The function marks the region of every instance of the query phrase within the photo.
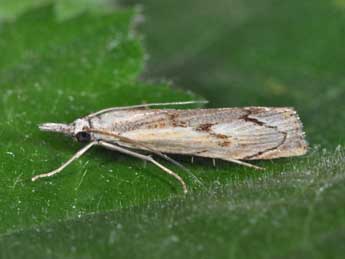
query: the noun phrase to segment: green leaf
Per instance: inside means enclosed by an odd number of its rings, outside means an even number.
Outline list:
[[[0,3],[0,21],[2,20],[6,20],[13,19],[18,15],[22,13],[31,8],[37,7],[41,5],[46,4],[52,0],[32,0],[20,1],[6,0],[2,0]]]
[[[206,191],[189,195],[184,198],[177,197],[164,201],[157,201],[147,205],[119,209],[112,212],[94,214],[23,230],[10,232],[1,237],[0,247],[3,258],[19,258],[23,257],[42,258],[50,257],[79,258],[170,258],[263,258],[339,258],[345,253],[343,244],[344,234],[345,214],[343,206],[345,149],[341,148],[331,152],[314,149],[307,158],[297,162],[292,160],[282,165],[277,163],[270,171],[262,174],[258,177],[253,177],[254,173],[236,172],[230,165],[222,165],[214,172],[211,166],[200,165],[195,168],[204,174],[218,174],[219,181]],[[231,174],[232,178],[227,184],[223,181]]]
[[[58,19],[62,20],[72,18],[86,11],[97,13],[112,10],[116,6],[114,2],[110,0],[15,0],[17,1],[9,0],[2,0],[0,3],[0,21],[5,20],[13,20],[17,17],[29,10],[35,9],[35,8],[49,4],[54,4],[55,13]]]
[[[116,6],[114,1],[108,0],[55,0],[55,9],[57,16],[60,20],[68,19],[77,16],[77,15],[86,11],[90,11],[96,13],[101,13],[107,10],[112,10]]]

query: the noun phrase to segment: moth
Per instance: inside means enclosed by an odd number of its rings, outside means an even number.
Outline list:
[[[62,133],[87,144],[58,168],[48,173],[33,176],[32,181],[42,178],[52,176],[60,172],[71,163],[80,157],[93,146],[99,146],[147,161],[152,163],[174,178],[181,184],[183,191],[187,194],[187,186],[183,179],[177,174],[153,158],[152,154],[157,155],[183,168],[181,164],[171,158],[165,154],[179,154],[225,160],[241,165],[257,169],[263,169],[248,162],[252,160],[261,160],[304,155],[307,151],[308,147],[301,122],[294,108],[256,107],[230,108],[198,109],[155,109],[150,107],[158,106],[183,105],[197,103],[206,103],[203,101],[190,101],[186,102],[157,103],[120,107],[108,108],[77,119],[70,124],[50,123],[44,123],[39,126],[40,130]]]

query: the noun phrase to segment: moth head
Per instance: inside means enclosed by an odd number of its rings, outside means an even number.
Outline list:
[[[91,133],[85,130],[88,128],[90,128],[90,124],[88,120],[86,119],[77,119],[77,120],[73,122],[74,128],[73,137],[79,142],[88,142],[92,140],[93,140],[92,133]]]
[[[86,131],[86,129],[90,127],[88,120],[84,119],[77,119],[77,120],[70,124],[54,123],[44,123],[39,125],[40,130],[45,131],[62,133],[75,139],[79,142],[88,142],[92,140],[93,140],[93,138],[92,133]]]

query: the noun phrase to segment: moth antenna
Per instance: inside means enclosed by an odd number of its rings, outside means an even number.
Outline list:
[[[239,165],[248,167],[253,168],[257,170],[266,170],[263,168],[249,163],[236,159],[228,158],[224,157],[220,157],[222,158],[218,158],[220,159],[234,163],[238,164]]]
[[[128,106],[117,107],[113,107],[101,110],[97,112],[87,115],[88,118],[92,117],[108,112],[117,110],[132,109],[149,107],[154,106],[167,106],[180,105],[199,104],[206,104],[209,102],[206,100],[196,100],[194,101],[190,101],[176,102],[156,103],[152,103],[136,105]]]

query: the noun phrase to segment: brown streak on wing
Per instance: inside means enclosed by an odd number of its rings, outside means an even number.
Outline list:
[[[230,145],[231,144],[230,137],[226,135],[222,134],[218,134],[213,132],[212,131],[211,127],[217,123],[203,123],[205,124],[200,124],[197,128],[196,126],[196,131],[201,131],[209,133],[209,135],[216,137],[216,138],[222,140],[218,142],[218,145],[222,147],[226,147]]]
[[[275,126],[269,125],[258,119],[253,117],[249,117],[253,114],[255,114],[259,113],[258,109],[246,109],[248,113],[240,118],[241,119],[247,122],[251,122],[260,126],[266,127],[269,128],[274,129],[278,132],[282,134],[283,134],[283,138],[281,142],[276,145],[276,146],[269,148],[260,151],[255,154],[241,158],[244,160],[249,160],[262,155],[268,152],[275,150],[279,147],[284,144],[287,138],[287,133],[279,130],[277,126]]]
[[[277,108],[281,112],[271,112],[275,110],[273,109],[265,113],[260,112],[256,109],[246,108],[250,113],[244,117],[245,120],[255,122],[259,125],[262,125],[269,128],[276,129],[276,131],[282,134],[284,138],[282,140],[276,147],[268,148],[268,149],[257,152],[257,154],[249,156],[243,158],[243,160],[270,159],[280,157],[297,156],[302,155],[306,153],[308,149],[308,145],[305,139],[305,134],[303,131],[303,126],[296,112],[293,108]],[[279,116],[277,115],[281,116],[280,120],[273,120],[274,116]],[[269,113],[272,113],[271,116],[268,116]]]
[[[211,127],[216,124],[214,123],[203,123],[205,124],[200,124],[196,129],[197,131],[201,131],[210,132]]]

